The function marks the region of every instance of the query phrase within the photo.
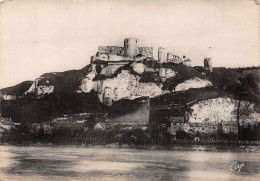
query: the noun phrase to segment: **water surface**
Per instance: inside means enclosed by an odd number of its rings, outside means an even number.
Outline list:
[[[260,180],[259,169],[260,153],[205,152],[187,151],[163,151],[145,150],[123,149],[97,148],[85,148],[61,147],[38,147],[6,146],[0,145],[0,180],[6,181],[13,180],[104,180],[168,180],[219,180]],[[244,164],[239,171],[238,170],[231,171],[229,166],[234,165],[232,169],[236,166],[235,161],[239,164]]]

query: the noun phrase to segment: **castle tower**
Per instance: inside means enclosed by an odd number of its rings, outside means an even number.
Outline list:
[[[161,67],[159,70],[159,77],[164,78],[166,77],[166,68]]]
[[[158,61],[161,63],[167,62],[167,53],[166,49],[165,49],[161,47],[158,49]]]
[[[212,59],[210,58],[205,58],[204,61],[204,69],[207,71],[212,72],[213,71],[212,66]]]
[[[107,106],[112,106],[112,97],[111,99],[112,95],[112,91],[110,87],[105,87],[103,97],[103,103]]]
[[[138,54],[138,49],[139,39],[133,38],[128,38],[124,40],[125,55],[128,56],[133,57]]]

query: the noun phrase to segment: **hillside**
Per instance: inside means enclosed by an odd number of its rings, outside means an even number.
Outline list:
[[[24,94],[29,88],[33,82],[34,81],[25,81],[23,82],[18,84],[14,86],[9,87],[1,89],[0,90],[0,94],[3,95],[13,95],[18,97],[19,96],[25,95]]]
[[[111,120],[116,123],[129,122],[129,123],[138,122],[147,123],[149,119],[149,113],[152,107],[161,107],[164,112],[167,108],[170,115],[181,115],[197,102],[199,105],[202,101],[223,99],[241,100],[251,102],[258,107],[260,100],[260,80],[259,75],[260,71],[260,67],[244,68],[212,68],[212,59],[208,58],[204,59],[204,67],[191,67],[191,60],[185,56],[181,57],[173,54],[162,48],[158,48],[158,60],[153,58],[153,47],[138,47],[139,40],[134,38],[128,38],[124,40],[124,47],[110,46],[100,46],[96,55],[91,57],[90,64],[78,70],[71,70],[63,72],[55,72],[45,73],[33,81],[26,81],[12,87],[5,88],[0,90],[1,95],[0,100],[0,111],[2,116],[11,118],[16,122],[21,122],[28,123],[49,121],[66,114],[74,114],[92,112],[104,112],[108,113]],[[186,109],[179,112],[173,106],[180,105]],[[216,106],[212,103],[212,107]]]

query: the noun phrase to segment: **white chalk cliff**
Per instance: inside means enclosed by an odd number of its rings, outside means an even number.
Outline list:
[[[91,71],[82,81],[80,86],[81,92],[89,93],[91,90],[95,90],[99,95],[100,101],[103,102],[103,96],[105,88],[110,88],[112,93],[110,96],[111,99],[115,101],[125,98],[128,99],[134,99],[138,97],[147,96],[151,98],[170,92],[162,89],[163,85],[158,83],[149,82],[145,83],[140,82],[140,76],[131,74],[129,70],[121,70],[116,76],[116,77],[93,81],[96,75],[96,71]],[[193,78],[195,79],[188,80],[182,83],[177,85],[175,91],[182,91],[187,90],[191,88],[200,88],[212,85],[210,81],[197,78]],[[170,78],[175,76],[177,74],[171,69],[166,69],[163,72],[165,79]],[[134,65],[132,69],[141,75],[146,69],[139,63]],[[116,72],[116,70],[121,66],[116,66],[112,72]],[[106,72],[106,67],[101,70],[101,72]]]
[[[207,121],[211,122],[232,121],[236,121],[237,117],[236,117],[238,100],[231,99],[226,97],[218,97],[220,98],[211,99],[200,101],[199,101],[190,107],[192,111],[188,115],[189,119],[187,120],[190,122],[202,122],[206,120]],[[241,116],[241,121],[245,121],[249,120],[256,121],[260,121],[260,114],[254,111],[254,104],[250,103],[246,101],[242,101],[240,109],[242,113]]]

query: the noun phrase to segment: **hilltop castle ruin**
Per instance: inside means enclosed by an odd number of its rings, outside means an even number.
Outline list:
[[[143,96],[155,97],[154,96],[162,95],[164,90],[162,90],[163,84],[166,80],[177,76],[178,72],[172,68],[173,64],[178,64],[186,66],[191,66],[191,60],[185,56],[181,57],[173,54],[162,47],[158,48],[158,60],[154,59],[153,52],[153,47],[139,47],[139,40],[135,38],[128,38],[124,40],[124,47],[114,46],[99,46],[96,55],[91,57],[91,70],[85,78],[83,79],[80,87],[82,92],[89,92],[93,89],[98,92],[98,95],[101,102],[108,106],[112,105],[113,101],[118,100],[125,97],[132,98]],[[208,71],[211,71],[211,59],[205,61],[205,66]],[[150,77],[150,81],[144,82],[140,82],[141,77]],[[165,63],[172,63],[170,67]]]
[[[153,58],[153,47],[139,47],[139,39],[133,38],[126,38],[124,41],[124,47],[112,46],[100,46],[99,45],[97,54],[91,58],[92,62],[96,60],[111,61],[136,61],[141,60],[145,58]],[[185,56],[183,56],[183,59],[179,56],[173,54],[169,52],[165,49],[161,47],[158,50],[158,62],[161,63],[172,62],[178,64],[182,64],[186,65],[191,66],[191,60],[189,59],[185,59]]]

